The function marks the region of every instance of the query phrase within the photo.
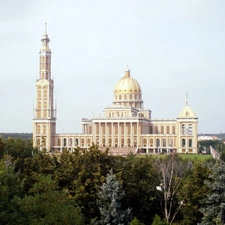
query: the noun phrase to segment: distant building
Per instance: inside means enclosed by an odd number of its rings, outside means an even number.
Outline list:
[[[51,75],[51,51],[49,47],[50,40],[46,30],[42,39],[42,46],[40,50],[40,62],[39,77],[36,82],[36,108],[34,109],[33,128],[33,145],[41,149],[45,148],[49,151],[60,151],[64,149],[72,150],[78,146],[82,148],[88,148],[93,143],[98,144],[100,149],[104,149],[109,146],[111,154],[121,154],[131,152],[159,153],[164,152],[191,153],[197,153],[197,147],[198,119],[189,105],[188,96],[186,96],[186,102],[184,107],[176,119],[153,119],[151,110],[143,108],[144,103],[142,97],[142,91],[138,82],[131,76],[129,68],[125,71],[125,75],[116,83],[113,93],[112,107],[105,107],[103,117],[93,115],[92,119],[82,118],[82,133],[76,134],[56,133],[56,110],[54,104],[54,82]]]
[[[217,136],[211,136],[208,135],[204,136],[200,136],[198,137],[198,141],[209,140],[219,140]]]

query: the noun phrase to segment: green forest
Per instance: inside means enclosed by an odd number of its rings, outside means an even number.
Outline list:
[[[89,150],[77,148],[72,154],[65,150],[60,154],[50,154],[33,148],[30,138],[8,138],[0,137],[0,224],[20,225],[52,225],[69,224],[82,225],[86,224],[101,225],[164,225],[169,224],[178,225],[190,225],[195,224],[204,225],[225,224],[225,168],[224,157],[225,147],[222,142],[214,142],[214,148],[221,153],[221,159],[217,160],[210,157],[206,158],[198,157],[190,158],[175,154],[153,156],[149,155],[143,156],[130,154],[126,157],[109,155],[107,148],[104,152],[98,150],[98,146],[92,144]],[[206,141],[198,144],[206,149],[212,144]]]

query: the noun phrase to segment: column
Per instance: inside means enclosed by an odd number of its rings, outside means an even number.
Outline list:
[[[105,146],[106,146],[110,145],[108,143],[108,128],[107,130],[108,126],[107,128],[107,122],[105,122],[105,135],[104,133],[105,141]]]
[[[130,137],[131,143],[131,147],[134,147],[134,142],[133,139],[134,141],[133,132],[133,125],[131,121],[130,124]]]
[[[112,142],[112,146],[115,147],[114,133],[113,128],[113,121],[111,124],[111,134]]]
[[[121,140],[120,129],[120,122],[118,122],[117,125],[118,127],[118,131],[117,129],[118,133],[118,147],[121,147],[121,142],[120,138]]]
[[[102,136],[101,133],[102,135],[101,127],[101,123],[99,121],[99,144],[97,145],[102,146]]]
[[[141,143],[140,142],[139,127],[138,125],[139,125],[138,121],[137,120],[137,128],[136,126],[137,132],[136,131],[137,139],[137,146],[138,148]]]
[[[126,122],[124,122],[124,146],[127,147],[128,146],[127,141],[127,133],[126,126]]]

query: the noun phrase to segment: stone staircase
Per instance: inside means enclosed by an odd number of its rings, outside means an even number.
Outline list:
[[[134,148],[130,147],[124,147],[120,148],[110,147],[109,152],[112,155],[118,155],[125,156],[129,154],[130,153],[136,154],[136,152],[137,148],[135,146]],[[104,147],[99,147],[99,150],[104,151],[105,151],[106,148]]]

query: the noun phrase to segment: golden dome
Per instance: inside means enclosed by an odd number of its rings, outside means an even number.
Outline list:
[[[140,94],[141,92],[141,88],[139,84],[135,79],[130,76],[130,70],[126,70],[128,71],[125,71],[125,76],[120,79],[116,84],[114,90],[114,94]]]

